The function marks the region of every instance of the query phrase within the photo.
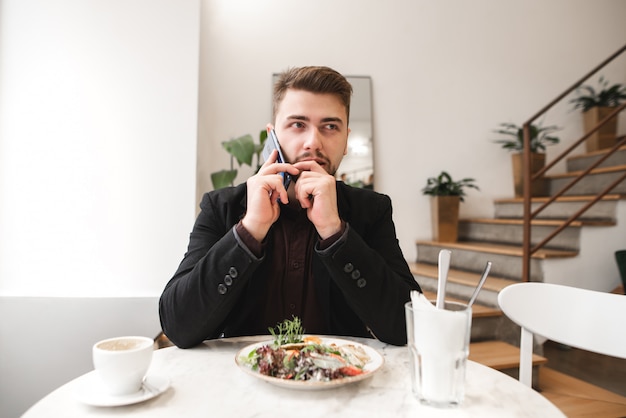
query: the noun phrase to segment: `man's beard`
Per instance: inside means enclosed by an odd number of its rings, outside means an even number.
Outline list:
[[[300,155],[296,158],[295,162],[297,162],[314,158],[318,160],[322,160],[324,163],[323,167],[327,173],[333,176],[336,174],[338,167],[332,165],[328,157],[318,151],[314,154],[310,152],[306,152]]]

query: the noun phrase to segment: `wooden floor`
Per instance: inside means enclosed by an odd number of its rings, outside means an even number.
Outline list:
[[[544,346],[544,356],[548,359],[547,366],[540,371],[540,390],[542,394],[556,405],[569,417],[626,417],[626,360],[615,358],[564,346],[548,341]]]
[[[626,397],[626,359],[620,359],[602,355],[564,346],[548,341],[544,346],[544,356],[548,359],[547,366],[551,368],[564,373],[601,387]]]
[[[626,398],[615,393],[601,388],[600,387],[544,366],[539,370],[540,393],[560,409],[567,417],[574,418],[584,417],[595,418],[621,418],[626,417]]]

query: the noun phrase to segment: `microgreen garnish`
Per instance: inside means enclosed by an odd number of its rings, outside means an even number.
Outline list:
[[[304,328],[302,327],[301,320],[297,317],[293,315],[292,320],[285,320],[281,323],[278,323],[275,328],[268,328],[269,332],[274,338],[274,345],[278,346],[291,343],[299,343],[303,341]]]

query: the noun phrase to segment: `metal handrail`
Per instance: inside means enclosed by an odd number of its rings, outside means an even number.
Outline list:
[[[523,172],[523,206],[522,281],[530,281],[530,261],[533,254],[542,248],[559,233],[582,215],[587,210],[606,195],[622,181],[626,178],[626,173],[608,186],[577,212],[564,221],[558,228],[533,247],[531,247],[531,222],[539,213],[556,200],[626,143],[626,137],[624,137],[603,156],[547,200],[547,201],[532,213],[531,208],[531,182],[540,179],[545,173],[598,130],[626,108],[626,103],[622,104],[603,119],[592,129],[566,149],[536,174],[531,175],[530,130],[531,124],[591,77],[623,53],[626,49],[626,45],[624,45],[549,103],[523,124],[523,154],[522,158]]]

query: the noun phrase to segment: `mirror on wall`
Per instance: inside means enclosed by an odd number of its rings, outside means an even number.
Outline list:
[[[356,186],[373,188],[374,179],[373,156],[372,129],[371,78],[366,76],[348,76],[346,77],[353,87],[353,96],[351,101],[350,114],[350,124],[351,132],[348,139],[348,153],[344,158],[336,175],[347,183]]]
[[[350,124],[351,132],[348,139],[348,153],[344,158],[336,174],[339,179],[355,187],[374,188],[374,162],[372,132],[371,76],[345,76],[353,88],[353,93],[350,110]],[[278,75],[274,73],[272,81],[272,89]]]

